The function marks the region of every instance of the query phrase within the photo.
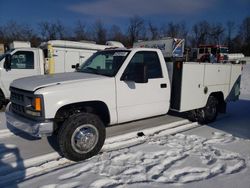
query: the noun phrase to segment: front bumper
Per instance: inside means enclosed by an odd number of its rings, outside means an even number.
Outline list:
[[[20,130],[29,134],[30,135],[35,137],[48,136],[52,135],[53,131],[53,121],[49,120],[46,120],[42,122],[38,121],[31,120],[27,118],[20,116],[19,115],[14,113],[11,110],[10,112],[10,107],[11,103],[9,103],[6,108],[5,115],[6,113],[6,117],[7,127],[13,128],[11,127],[13,127],[16,129]]]

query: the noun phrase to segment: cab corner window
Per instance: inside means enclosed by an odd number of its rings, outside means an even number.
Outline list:
[[[34,53],[29,51],[20,51],[16,52],[16,53],[12,55],[11,60],[11,69],[34,69]]]

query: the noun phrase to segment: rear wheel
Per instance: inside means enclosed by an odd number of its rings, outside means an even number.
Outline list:
[[[93,156],[97,154],[101,149],[104,143],[105,138],[106,134],[105,131],[105,127],[99,117],[94,114],[86,113],[79,113],[71,116],[64,122],[58,133],[58,140],[60,149],[62,154],[67,158],[74,161],[79,161],[84,160]]]
[[[218,113],[218,101],[216,97],[212,96],[211,95],[208,99],[207,104],[204,109],[205,119],[205,123],[210,123],[215,121],[217,117]]]
[[[209,96],[206,106],[203,108],[194,110],[189,113],[189,119],[192,121],[197,121],[201,124],[210,123],[216,120],[218,113],[218,100],[217,98],[213,96]]]

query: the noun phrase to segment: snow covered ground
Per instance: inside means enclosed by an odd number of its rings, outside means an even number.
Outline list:
[[[179,185],[190,187],[188,183],[192,183],[198,187],[203,187],[203,181],[208,181],[217,178],[223,178],[226,182],[229,177],[239,173],[249,182],[248,178],[250,174],[248,169],[249,163],[249,157],[233,151],[229,149],[223,149],[223,147],[242,142],[240,139],[229,134],[218,132],[214,132],[209,139],[195,135],[189,135],[180,133],[173,135],[167,135],[163,133],[143,138],[138,138],[139,141],[135,146],[109,152],[105,152],[86,161],[30,180],[20,184],[20,187],[28,187],[34,185],[41,187],[119,187],[167,187]],[[241,183],[238,187],[244,187]],[[247,186],[247,181],[243,185]]]
[[[28,177],[29,174],[33,174],[37,171],[41,172],[43,168],[61,165],[67,163],[69,166],[49,172],[45,172],[22,182],[18,183],[18,187],[41,187],[45,188],[62,187],[137,187],[149,188],[156,187],[183,187],[190,188],[211,187],[232,188],[237,187],[250,188],[250,81],[250,64],[247,64],[244,68],[242,79],[241,94],[241,100],[228,105],[228,113],[219,117],[216,122],[208,125],[201,126],[196,123],[181,122],[186,124],[186,129],[177,127],[177,123],[171,123],[172,129],[166,129],[166,127],[147,129],[136,136],[136,132],[122,136],[115,137],[108,140],[101,153],[83,162],[77,163],[73,163],[69,162],[65,159],[56,160],[35,168],[28,168],[23,176]],[[4,186],[17,186],[9,183]],[[17,171],[16,176],[21,175]]]

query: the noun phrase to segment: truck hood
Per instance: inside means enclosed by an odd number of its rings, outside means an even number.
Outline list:
[[[50,75],[43,75],[27,77],[15,80],[11,83],[10,87],[12,87],[28,91],[34,91],[40,88],[42,88],[60,84],[69,83],[79,81],[93,80],[105,78],[104,76],[92,74],[76,72],[71,72],[69,73],[61,73]]]

